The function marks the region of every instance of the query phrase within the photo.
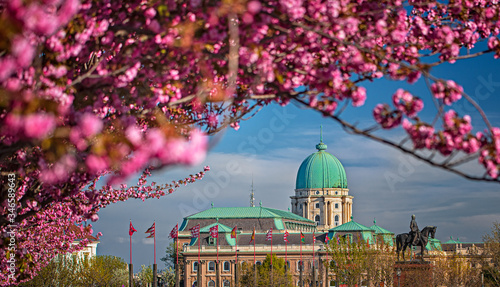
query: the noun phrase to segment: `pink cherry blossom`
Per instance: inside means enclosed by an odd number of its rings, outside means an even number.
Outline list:
[[[36,114],[29,115],[24,118],[24,132],[26,136],[30,138],[41,139],[45,137],[55,129],[56,123],[55,118],[51,115],[44,113],[38,113]]]

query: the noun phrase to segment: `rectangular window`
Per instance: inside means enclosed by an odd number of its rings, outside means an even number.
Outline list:
[[[214,261],[210,261],[208,264],[208,271],[212,272],[215,271],[215,263]]]
[[[215,241],[218,239],[210,237],[209,238],[209,245],[211,246],[215,246],[217,242]]]

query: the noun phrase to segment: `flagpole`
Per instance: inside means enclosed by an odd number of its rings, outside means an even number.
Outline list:
[[[302,237],[300,240],[300,256],[301,266],[303,264],[302,259]]]
[[[217,245],[216,247],[217,251],[217,264],[219,264],[219,235],[217,232],[217,237],[216,241],[217,239]]]
[[[154,246],[154,257],[153,274],[153,287],[157,287],[158,280],[157,277],[157,271],[156,254],[156,227],[155,222],[154,220],[153,226]]]
[[[273,277],[273,253],[272,251],[273,243],[272,228],[271,231],[271,275],[270,273],[271,277],[271,286],[274,286]]]
[[[313,230],[313,266],[315,266],[315,235]]]
[[[302,231],[300,234],[300,259],[299,272],[299,276],[300,286],[303,287],[304,287],[303,279],[302,275],[303,273],[303,269],[302,252]]]
[[[272,232],[271,234],[271,267],[272,269],[273,254],[273,241]]]
[[[236,249],[234,251],[234,255],[236,259],[236,264],[238,264],[238,230],[236,230],[235,235],[236,233],[236,238],[234,239],[236,242]]]
[[[325,241],[326,258],[326,276],[326,282],[329,282],[329,265],[328,252],[329,246],[328,244],[330,240],[327,232],[326,236]]]
[[[255,237],[255,226],[254,228],[254,233],[253,231],[254,237],[254,241],[253,239],[254,243],[254,255],[253,253],[254,257],[254,266],[256,263],[256,257],[255,252],[256,254],[255,249],[255,240],[256,242]]]
[[[176,225],[177,231],[177,235],[174,241],[175,246],[176,250],[176,285],[174,286],[179,287],[180,284],[179,279],[179,272],[178,257],[178,253],[179,253],[178,249],[179,245],[178,232],[178,221]]]
[[[156,264],[156,226],[155,226],[154,237],[154,264]],[[154,221],[154,226],[155,224],[155,223]]]
[[[285,266],[287,266],[287,245],[288,241],[285,241]]]
[[[178,244],[179,246],[178,241],[179,241],[178,238],[178,232],[177,235],[175,242],[176,246],[176,265],[178,265]],[[178,226],[178,221],[177,224],[176,226]]]
[[[200,243],[201,241],[200,234],[198,231],[198,239],[197,237],[198,243],[198,268],[200,268],[200,251],[201,247]]]

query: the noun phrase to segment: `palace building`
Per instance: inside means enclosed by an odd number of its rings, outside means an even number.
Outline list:
[[[291,198],[291,212],[259,206],[239,207],[214,207],[186,217],[179,228],[178,241],[180,248],[181,268],[179,283],[183,287],[200,286],[236,286],[237,270],[242,262],[261,264],[269,253],[287,260],[287,270],[292,276],[293,284],[299,287],[301,279],[310,283],[314,280],[318,286],[334,286],[327,276],[323,263],[328,257],[325,247],[326,235],[330,239],[341,236],[373,244],[378,238],[392,246],[394,234],[375,224],[369,228],[354,221],[352,215],[353,196],[349,192],[345,170],[340,161],[333,155],[326,151],[327,146],[321,139],[314,152],[305,159],[298,169],[294,194]],[[219,238],[210,237],[210,229],[217,225]],[[191,230],[199,225],[199,236],[192,238]],[[288,243],[283,240],[286,231]],[[299,269],[303,261],[302,273]]]

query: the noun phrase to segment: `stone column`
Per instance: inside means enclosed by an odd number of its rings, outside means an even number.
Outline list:
[[[341,224],[345,223],[346,211],[346,205],[345,200],[346,199],[342,198],[341,205],[342,209],[341,216],[341,220],[340,224]]]
[[[349,222],[351,220],[352,212],[352,202],[350,202],[349,205],[349,215],[348,213]]]
[[[184,260],[184,282],[183,287],[187,287],[189,286],[188,283],[190,276],[187,274],[190,274],[190,261],[186,260]],[[179,267],[179,272],[180,272],[180,268]],[[180,274],[179,273],[179,278],[180,276]]]
[[[303,216],[304,218],[308,218],[307,215],[307,206],[308,208],[307,203],[305,200],[302,204],[303,208],[302,209]]]
[[[330,228],[332,224],[332,210],[331,212],[332,203],[329,199],[327,202],[327,228]]]
[[[306,218],[309,219],[310,219],[309,216],[309,214],[311,210],[311,201],[308,196],[307,200],[306,211]],[[313,219],[314,221],[314,218]]]

